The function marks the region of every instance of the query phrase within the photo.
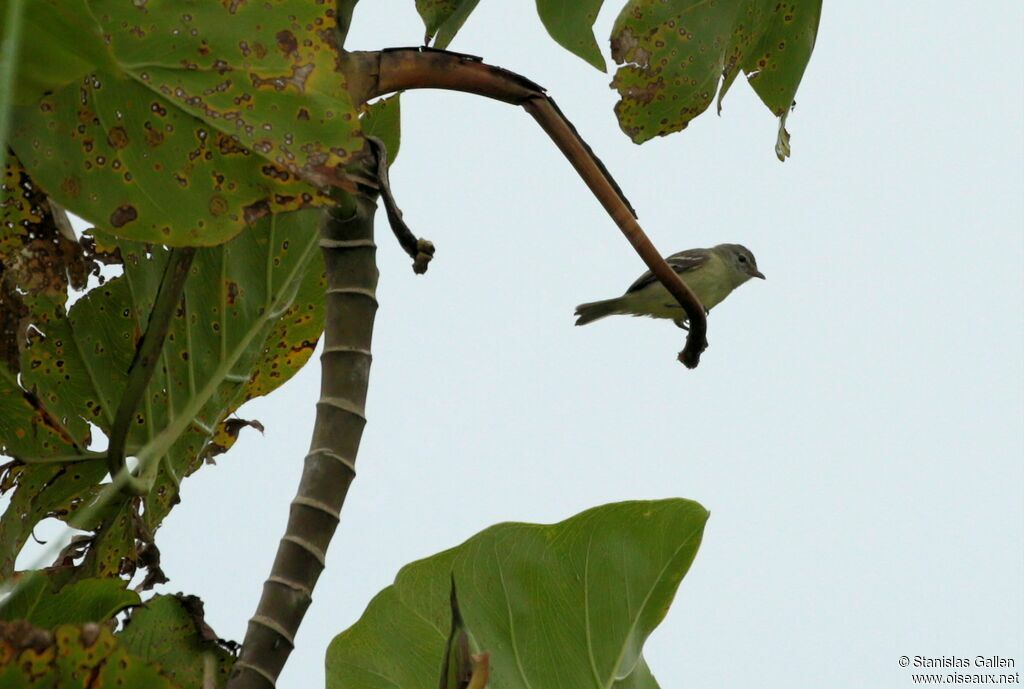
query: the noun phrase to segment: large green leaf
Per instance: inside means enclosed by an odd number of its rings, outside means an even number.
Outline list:
[[[460,546],[404,567],[392,585],[375,597],[358,623],[333,639],[327,653],[327,685],[329,689],[432,689],[437,686],[452,618],[450,595],[452,578],[457,583],[458,603],[473,650],[490,652],[491,684],[493,688],[586,687],[657,688],[640,652],[645,639],[666,614],[678,585],[695,557],[708,514],[698,503],[680,499],[650,502],[630,502],[597,507],[555,525],[500,524],[483,531]]]
[[[128,437],[128,452],[155,473],[156,484],[144,501],[144,525],[154,531],[177,500],[179,480],[199,468],[215,435],[223,451],[225,418],[247,399],[270,392],[296,372],[308,359],[322,330],[323,268],[317,241],[318,212],[306,211],[265,218],[227,244],[197,251],[182,304],[171,324],[164,350]],[[164,248],[124,241],[118,243],[126,273],[89,292],[75,303],[67,317],[46,324],[41,337],[31,340],[22,352],[19,392],[34,394],[36,404],[75,438],[87,437],[90,422],[109,434],[139,338],[143,334],[169,252]],[[69,463],[46,462],[48,435],[33,436],[30,425],[15,457],[25,464],[14,469],[3,487],[14,490],[11,507],[0,519],[0,578],[11,573],[13,561],[35,523],[51,514],[68,519],[88,503],[89,490],[107,474],[103,461],[94,459]],[[100,514],[105,526],[95,551],[104,555],[92,571],[96,576],[117,573],[134,544],[134,509],[126,505]]]
[[[813,49],[822,0],[629,0],[615,22],[611,38],[613,59],[620,65],[611,85],[621,94],[615,109],[622,129],[637,143],[680,130],[710,106],[722,80],[722,96],[740,71],[745,72],[756,92],[776,116],[783,117],[789,109]]]
[[[183,687],[203,687],[204,668],[211,666],[216,687],[224,685],[235,658],[221,645],[214,640],[202,617],[202,603],[195,597],[168,596],[155,596],[143,606],[134,610],[123,631],[117,637],[123,648],[147,663],[156,665],[164,675]],[[206,635],[200,633],[200,629],[206,630]]]
[[[0,685],[6,689],[85,689],[89,687],[122,687],[126,689],[173,689],[181,685],[173,684],[156,670],[122,648],[107,627],[93,624],[80,626],[64,625],[51,634],[22,623],[0,623]]]
[[[27,14],[40,30],[37,40],[44,46],[65,39],[67,31],[78,30],[83,37],[103,35],[103,56],[75,54],[60,70],[62,84],[15,109],[15,149],[38,184],[70,210],[118,236],[177,245],[209,245],[225,241],[258,218],[269,213],[329,203],[322,190],[332,187],[352,188],[343,168],[362,147],[357,116],[340,70],[333,4],[293,0],[269,0],[261,3],[164,0],[131,3],[118,0],[80,0],[65,7],[60,0],[34,0]],[[46,31],[46,20],[60,13],[53,35]],[[82,59],[93,62],[83,75]]]
[[[593,33],[593,27],[604,0],[536,0],[538,14],[550,35],[561,45],[601,71],[606,71],[606,64]]]

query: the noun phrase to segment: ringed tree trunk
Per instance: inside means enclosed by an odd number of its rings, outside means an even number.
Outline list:
[[[250,621],[243,647],[228,685],[232,689],[265,689],[274,685],[294,645],[295,634],[312,599],[312,592],[325,565],[327,548],[338,524],[342,505],[355,474],[355,461],[365,421],[365,404],[371,360],[371,340],[377,304],[375,290],[378,278],[373,227],[377,199],[359,194],[326,212],[320,230],[320,245],[324,256],[327,285],[323,350],[321,356],[321,391],[312,438],[296,495],[291,504],[288,523],[256,611]]]

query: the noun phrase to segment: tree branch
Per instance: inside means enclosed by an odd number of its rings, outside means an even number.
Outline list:
[[[375,293],[378,275],[373,236],[374,198],[359,196],[343,205],[330,209],[322,223],[320,244],[325,260],[327,282],[324,345],[321,357],[321,393],[311,442],[296,495],[292,502],[288,523],[256,611],[250,621],[239,658],[227,685],[228,689],[265,689],[273,687],[293,647],[293,640],[311,600],[312,591],[324,567],[327,549],[337,526],[342,506],[355,473],[355,460],[365,421],[365,404],[371,358],[370,347],[377,304]]]
[[[678,359],[689,368],[695,368],[707,346],[705,310],[697,298],[665,261],[636,220],[635,213],[613,177],[546,93],[543,88],[521,75],[483,63],[480,58],[446,51],[420,48],[403,48],[380,51],[344,53],[343,58],[350,93],[359,103],[396,91],[420,88],[436,88],[466,92],[521,106],[537,121],[574,167],[647,266],[685,310],[690,325],[685,346]]]
[[[112,480],[125,470],[126,477],[125,490],[136,495],[144,495],[152,486],[144,485],[125,468],[125,455],[127,439],[134,417],[157,365],[171,322],[180,303],[187,278],[196,251],[195,247],[181,247],[172,249],[158,290],[145,332],[137,347],[135,356],[129,368],[127,381],[112,423],[106,458]]]

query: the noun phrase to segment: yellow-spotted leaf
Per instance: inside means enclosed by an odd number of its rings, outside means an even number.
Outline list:
[[[123,649],[107,626],[94,624],[60,626],[53,632],[40,629],[23,622],[0,623],[0,685],[6,689],[21,689],[95,687],[122,687],[126,689],[175,689],[181,685],[172,683],[155,668]]]
[[[260,3],[238,2],[79,0],[82,11],[63,11],[61,0],[38,0],[29,15],[62,13],[61,32],[77,29],[85,36],[102,35],[104,52],[99,58],[90,51],[62,71],[61,84],[14,108],[14,148],[39,186],[75,213],[118,236],[173,245],[211,245],[226,241],[257,219],[271,213],[327,204],[326,189],[353,188],[343,169],[362,148],[357,116],[340,69],[334,3],[299,0],[270,0]],[[91,56],[93,63],[84,75],[78,62]],[[42,29],[42,41],[56,40]]]
[[[789,110],[814,46],[822,0],[628,0],[614,24],[611,40],[613,58],[620,66],[611,84],[621,95],[615,109],[622,130],[637,143],[684,129],[692,119],[704,112],[719,92],[719,103],[741,70],[762,100],[781,120]]]
[[[171,323],[162,354],[127,437],[127,450],[155,479],[154,489],[143,499],[142,523],[152,533],[177,501],[179,481],[202,466],[211,439],[233,411],[247,399],[270,392],[296,372],[308,359],[322,330],[323,268],[317,240],[319,212],[305,211],[267,217],[230,242],[196,252],[183,299]],[[59,420],[72,439],[86,437],[90,422],[109,435],[139,340],[146,327],[168,256],[168,249],[123,240],[117,243],[126,272],[87,293],[74,304],[66,317],[50,322],[21,352],[21,375],[14,393],[34,395],[35,405],[49,418]],[[11,506],[0,519],[0,577],[12,572],[14,558],[37,522],[50,515],[73,521],[89,500],[72,501],[75,496],[95,494],[107,471],[103,459],[92,459],[77,443],[80,456],[56,463],[45,448],[27,441],[16,456],[20,462],[0,488],[13,491]],[[90,552],[88,573],[98,576],[116,573],[133,562],[139,505],[119,501],[80,528],[103,527]]]

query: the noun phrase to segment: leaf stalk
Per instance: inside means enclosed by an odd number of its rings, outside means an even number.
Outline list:
[[[472,93],[523,107],[540,125],[573,166],[646,265],[686,311],[689,328],[686,343],[678,358],[687,368],[695,368],[708,345],[706,312],[699,300],[667,263],[638,223],[635,212],[611,174],[541,86],[516,73],[484,63],[481,58],[447,51],[423,48],[399,48],[379,51],[345,53],[343,59],[349,87],[354,99],[361,103],[397,91],[422,88],[444,89]]]
[[[160,359],[161,352],[172,321],[181,301],[187,279],[196,251],[194,247],[172,248],[154,303],[146,330],[136,349],[136,354],[129,368],[127,381],[112,424],[106,456],[110,477],[117,477],[125,468],[125,451],[130,428]],[[145,475],[135,476],[129,472],[123,489],[135,495],[145,495],[151,487],[152,481],[147,481]]]

